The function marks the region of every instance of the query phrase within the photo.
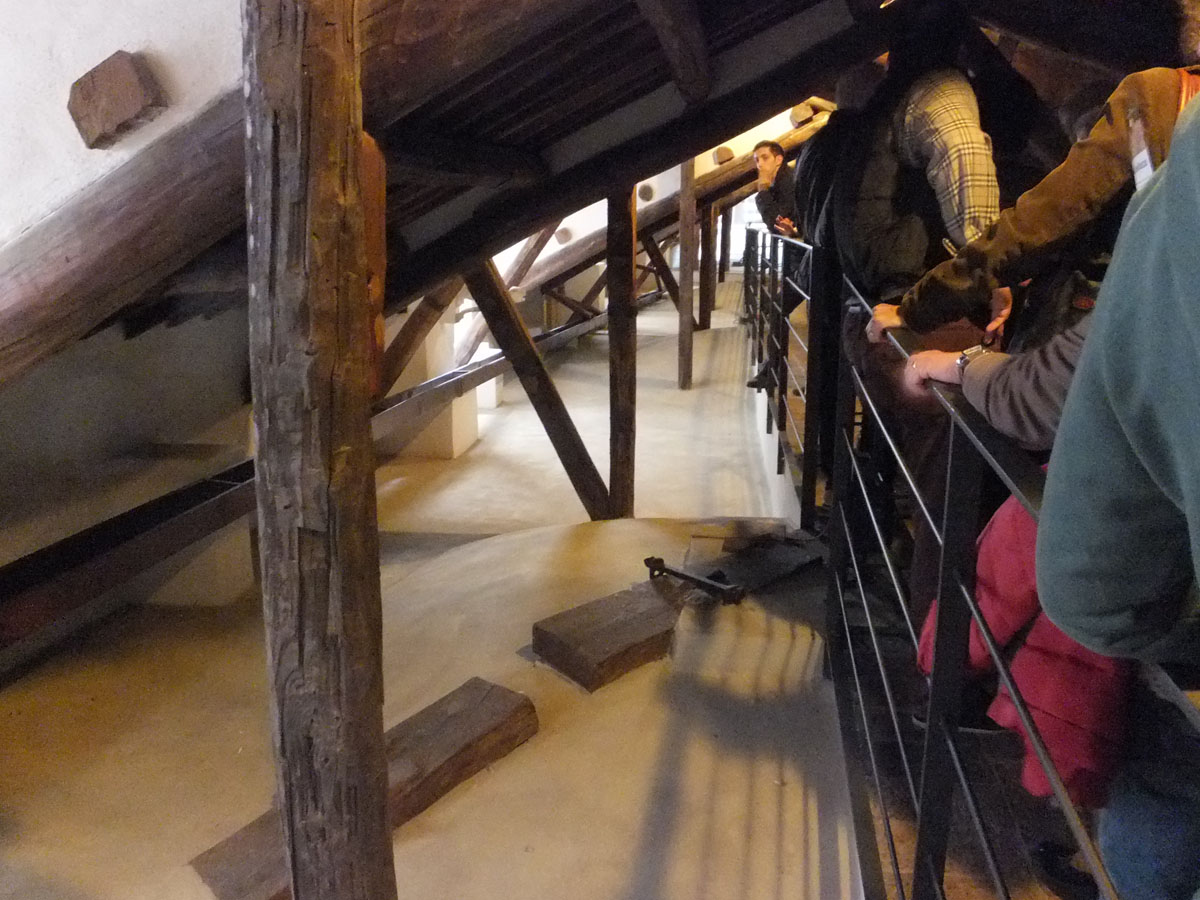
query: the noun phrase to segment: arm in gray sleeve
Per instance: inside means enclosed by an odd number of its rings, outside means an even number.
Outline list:
[[[970,403],[978,409],[993,427],[1028,448],[1038,450],[1048,449],[1052,446],[1067,394],[1091,321],[1090,314],[1071,328],[1057,335],[1037,349],[1013,356],[998,353],[979,356],[964,369],[962,391]]]

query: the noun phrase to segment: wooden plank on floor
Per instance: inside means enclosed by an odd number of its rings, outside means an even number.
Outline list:
[[[460,687],[387,731],[385,738],[388,773],[388,819],[393,830],[418,814],[448,792],[522,744],[539,731],[536,711],[528,697],[479,678],[471,678]],[[274,808],[190,862],[217,900],[287,900],[291,897],[278,812]]]
[[[533,627],[533,652],[544,661],[588,690],[594,691],[632,670],[667,655],[679,613],[674,587],[648,581],[622,591],[565,611],[537,622]]]

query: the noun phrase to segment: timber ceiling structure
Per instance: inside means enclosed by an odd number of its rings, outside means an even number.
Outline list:
[[[398,309],[480,258],[495,254],[546,224],[724,141],[814,92],[814,85],[883,48],[885,18],[904,11],[855,0],[364,0],[362,41],[364,121],[388,160],[389,304]],[[57,351],[118,317],[137,328],[217,309],[231,298],[245,298],[243,96],[234,90],[0,251],[0,385]],[[964,0],[981,22],[1097,60],[1118,71],[1178,62],[1179,15],[1174,0]]]

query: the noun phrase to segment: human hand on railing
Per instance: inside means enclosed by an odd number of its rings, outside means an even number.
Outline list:
[[[792,220],[783,216],[777,216],[774,225],[775,231],[785,236],[791,237],[795,237],[798,233],[794,223]]]
[[[991,346],[1002,338],[1005,324],[1011,314],[1013,301],[1011,288],[1003,287],[993,291],[990,305],[993,318],[986,328],[984,337],[981,342],[983,346]]]
[[[931,380],[955,384],[961,384],[961,370],[958,365],[959,353],[933,350],[916,352],[910,356],[906,365],[903,378],[906,391],[915,396],[925,395],[928,391],[927,382]]]
[[[899,306],[894,304],[881,303],[874,306],[872,317],[865,328],[868,339],[871,343],[880,343],[884,338],[884,331],[890,328],[903,327],[904,324],[899,313]]]

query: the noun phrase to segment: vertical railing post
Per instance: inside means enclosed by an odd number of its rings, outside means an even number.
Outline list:
[[[767,309],[766,357],[769,365],[767,370],[777,377],[777,309],[779,289],[779,242],[767,236],[770,248],[766,263],[767,269],[766,303]],[[774,411],[772,405],[776,399],[772,391],[774,378],[768,378],[768,398],[766,416],[766,434],[773,434],[773,417]]]
[[[786,299],[792,291],[787,282],[788,271],[794,260],[794,247],[776,238],[774,242],[778,255],[777,290],[774,295],[775,328],[778,339],[775,347],[774,376],[777,392],[776,400],[777,446],[777,475],[785,472],[785,442],[789,441],[788,427],[788,412],[790,333]]]
[[[838,348],[825,346],[825,305],[829,299],[823,292],[829,285],[824,268],[827,264],[826,251],[813,246],[809,251],[808,318],[804,421],[800,497],[801,527],[808,530],[814,530],[816,514],[816,483],[821,455],[828,451],[821,446],[821,418],[833,412],[822,407],[823,377],[822,373],[827,353],[836,353]]]
[[[984,462],[964,431],[951,421],[949,460],[943,507],[943,544],[940,570],[934,658],[921,777],[912,899],[935,900],[943,880],[956,773],[946,736],[958,727],[972,614],[957,593],[959,580],[973,595],[975,584],[975,543],[978,532],[981,488]]]
[[[856,403],[856,396],[849,357],[844,353],[838,353],[837,394],[834,414],[836,442],[829,503],[830,511],[827,537],[829,547],[826,604],[826,635],[829,642],[841,645],[846,642],[842,606],[838,584],[845,582],[849,566],[849,553],[847,529],[835,526],[840,516],[839,509],[848,503],[850,497],[851,459]],[[854,520],[847,505],[847,523],[852,529]]]

